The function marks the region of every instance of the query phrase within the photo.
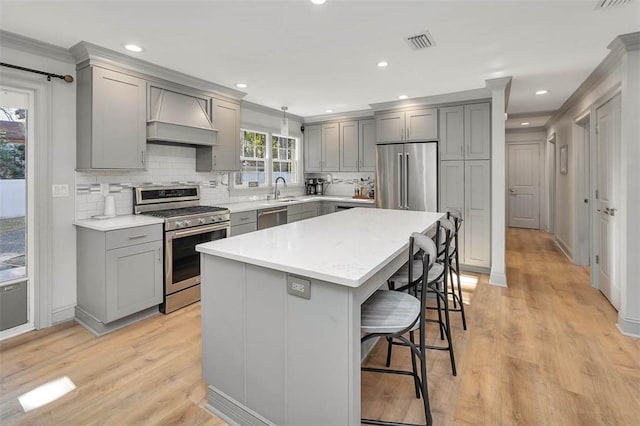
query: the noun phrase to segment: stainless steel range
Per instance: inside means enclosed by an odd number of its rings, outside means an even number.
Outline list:
[[[134,214],[144,214],[164,218],[165,222],[164,259],[165,271],[164,290],[164,301],[160,308],[163,313],[168,313],[200,300],[200,255],[195,249],[196,245],[230,236],[230,214],[228,209],[219,207],[200,206],[199,186],[158,186],[136,187],[134,191]]]

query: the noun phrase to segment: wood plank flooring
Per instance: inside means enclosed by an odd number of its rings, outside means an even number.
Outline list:
[[[507,229],[507,264],[508,288],[489,286],[485,275],[464,274],[469,330],[462,330],[459,314],[453,314],[454,338],[458,377],[452,376],[447,352],[428,351],[429,385],[435,425],[640,425],[640,341],[620,334],[615,327],[616,313],[603,296],[589,285],[588,270],[572,265],[554,245],[549,235],[538,231]],[[0,342],[0,424],[75,425],[102,424],[112,425],[155,424],[221,425],[225,423],[205,410],[206,389],[201,380],[200,306],[195,304],[167,316],[157,316],[99,338],[72,322]],[[363,372],[363,415],[401,421],[424,422],[420,400],[415,399],[411,378]],[[16,397],[40,385],[66,374],[78,388],[57,401],[28,413],[23,411]],[[392,365],[408,367],[409,358],[405,348],[395,347]],[[367,361],[368,365],[379,365],[384,361],[386,346],[380,343]],[[427,338],[434,343],[440,340],[432,327]]]

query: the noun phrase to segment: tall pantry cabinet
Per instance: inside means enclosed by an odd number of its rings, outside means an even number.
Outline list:
[[[491,263],[490,246],[491,235],[490,230],[491,189],[490,174],[491,169],[490,158],[490,103],[485,103],[472,104],[440,108],[439,113],[440,147],[440,208],[443,212],[448,208],[456,208],[462,212],[464,220],[460,236],[460,262],[464,265],[482,268],[489,268]]]

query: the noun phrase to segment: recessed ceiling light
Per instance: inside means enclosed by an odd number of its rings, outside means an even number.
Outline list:
[[[402,95],[398,96],[398,98],[399,100],[403,100],[408,99],[408,95]]]
[[[239,88],[246,88],[249,86],[245,83],[236,83],[236,87]]]
[[[540,91],[536,91],[535,94],[538,95],[543,95],[548,93],[548,91],[546,90],[538,90]]]
[[[325,3],[327,1],[325,0],[311,0],[311,2],[315,5],[321,5]]]
[[[522,126],[526,126],[530,124],[529,122],[522,122],[521,124]]]
[[[326,108],[325,113],[332,113],[335,112],[331,109],[327,109]]]
[[[127,44],[123,46],[126,47],[124,48],[132,52],[139,53],[144,51],[144,48],[134,44]]]
[[[377,65],[379,67],[384,68],[382,67],[386,67],[388,66],[388,62],[384,61],[380,61]]]

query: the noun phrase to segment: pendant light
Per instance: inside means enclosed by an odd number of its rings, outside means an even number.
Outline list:
[[[288,110],[288,107],[282,105],[281,109],[283,112],[283,117],[281,121],[280,132],[282,136],[288,137],[289,135],[289,126],[288,119],[286,115],[286,111]]]

